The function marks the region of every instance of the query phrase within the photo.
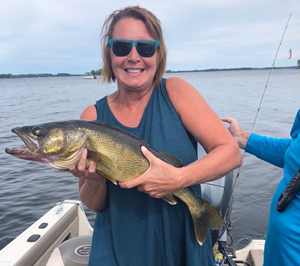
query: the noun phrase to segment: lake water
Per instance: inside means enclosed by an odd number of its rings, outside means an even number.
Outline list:
[[[79,200],[77,179],[65,172],[60,172],[42,164],[17,159],[8,155],[4,151],[6,147],[19,146],[21,142],[18,137],[10,132],[13,127],[63,120],[78,119],[83,109],[105,95],[112,93],[116,84],[106,85],[101,84],[99,80],[85,80],[80,77],[52,77],[49,78],[0,79],[0,93],[1,97],[0,112],[0,176],[1,180],[0,199],[0,250],[53,206],[57,202],[67,199]],[[232,225],[233,229],[230,233],[233,247],[242,249],[252,238],[264,238],[267,226],[270,200],[278,182],[282,175],[282,170],[261,161],[250,155],[246,155],[233,195],[234,202],[232,214]],[[197,88],[220,117],[227,115],[237,118],[245,129],[250,130],[252,126],[266,83],[270,70],[252,70],[245,71],[172,73],[164,76],[180,76],[188,81]],[[289,137],[289,133],[295,114],[299,108],[300,90],[300,70],[294,69],[274,70],[261,107],[255,129],[256,133],[278,137]],[[95,215],[87,210],[88,217],[92,225]]]

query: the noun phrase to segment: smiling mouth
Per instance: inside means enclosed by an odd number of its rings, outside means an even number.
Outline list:
[[[138,74],[143,72],[145,70],[141,69],[125,69],[126,72],[132,74]]]

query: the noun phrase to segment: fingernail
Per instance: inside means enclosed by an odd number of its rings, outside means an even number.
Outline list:
[[[148,150],[145,146],[141,146],[141,150],[144,151],[148,151]]]

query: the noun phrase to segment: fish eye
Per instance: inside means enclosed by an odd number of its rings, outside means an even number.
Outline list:
[[[44,129],[41,127],[33,127],[32,130],[32,134],[38,137],[42,136],[44,133]]]

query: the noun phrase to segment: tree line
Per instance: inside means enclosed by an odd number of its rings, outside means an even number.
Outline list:
[[[15,75],[8,73],[10,74],[0,74],[0,79],[3,78],[18,78],[37,77],[55,77],[74,76],[81,76],[83,75],[77,74],[61,73],[55,74],[46,73],[38,74],[25,74]],[[220,69],[216,69],[196,70],[176,71],[171,70],[167,70],[166,73],[179,72],[194,72],[213,71],[217,71],[236,70],[244,70],[263,69],[261,68],[249,68],[245,67],[244,68],[240,68]],[[84,75],[88,75],[97,76],[101,75],[102,69],[98,69],[100,70],[91,70],[90,72],[86,72]],[[297,67],[300,68],[300,58],[297,62]],[[284,67],[274,67],[277,68],[286,68]]]
[[[89,72],[84,73],[87,75],[97,76],[101,75],[102,69],[98,69],[100,70],[92,70]]]
[[[81,76],[84,74],[77,74],[63,73],[53,74],[49,73],[31,74],[24,74],[14,75],[10,73],[8,74],[0,74],[0,79],[3,78],[23,78],[40,77],[58,77],[75,76]],[[102,68],[98,70],[92,70],[89,72],[87,72],[83,75],[92,75],[94,76],[101,75]]]
[[[0,78],[23,78],[40,77],[58,77],[71,76],[75,76],[68,73],[62,73],[54,74],[46,73],[42,73],[40,74],[21,74],[17,75],[9,74],[0,74]]]

